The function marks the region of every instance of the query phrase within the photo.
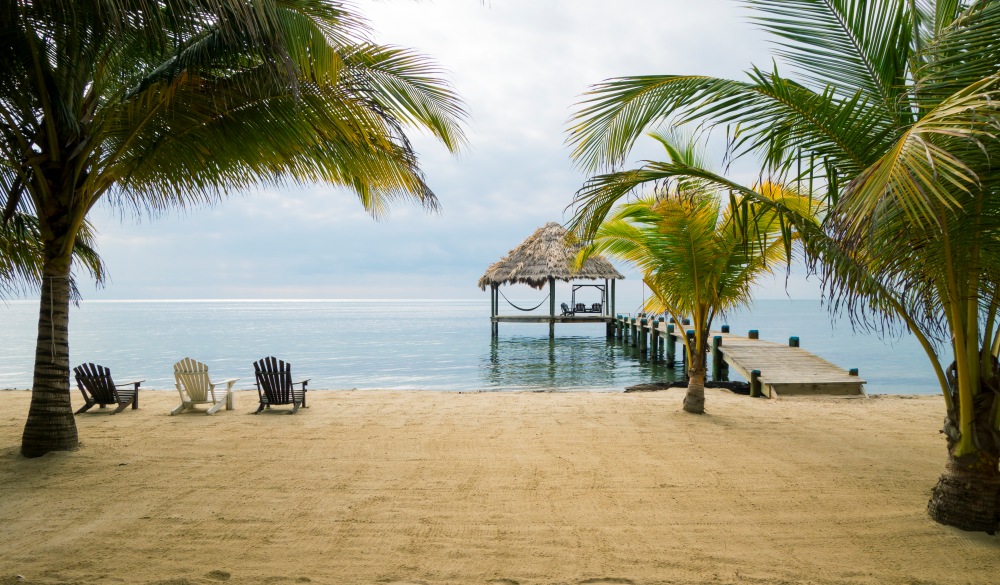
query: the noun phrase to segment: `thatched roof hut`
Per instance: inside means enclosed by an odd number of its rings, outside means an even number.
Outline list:
[[[490,266],[478,282],[478,286],[483,290],[493,285],[523,283],[540,290],[548,283],[550,278],[567,282],[580,279],[589,280],[624,279],[623,275],[618,272],[608,260],[599,256],[593,256],[586,261],[579,271],[572,271],[572,263],[582,246],[571,237],[565,228],[557,223],[550,222],[538,230],[502,259]]]

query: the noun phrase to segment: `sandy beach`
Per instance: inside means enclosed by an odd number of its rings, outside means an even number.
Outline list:
[[[710,389],[705,416],[681,413],[682,389],[651,393],[468,393],[365,391],[310,392],[310,407],[292,416],[271,413],[253,417],[256,393],[240,392],[235,411],[167,416],[177,401],[176,392],[142,392],[142,409],[112,416],[100,411],[77,416],[82,449],[28,460],[17,454],[30,394],[24,391],[0,391],[0,583],[126,583],[172,585],[230,583],[487,584],[491,585],[716,583],[925,584],[996,583],[1000,572],[1000,538],[938,526],[926,516],[925,505],[946,458],[938,430],[944,412],[940,397],[752,399]]]

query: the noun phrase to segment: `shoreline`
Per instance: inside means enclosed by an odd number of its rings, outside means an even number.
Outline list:
[[[616,394],[659,393],[687,388],[684,384],[674,383],[670,385],[650,384],[642,384],[634,386],[560,390],[550,389],[526,389],[504,390],[485,389],[457,390],[390,388],[309,388],[308,393],[353,392],[389,392],[412,393],[469,394]],[[942,397],[941,393],[910,393],[906,394],[888,393],[865,393],[861,395],[793,395],[779,396],[776,400],[803,399],[824,399],[905,398],[915,398]],[[725,382],[726,386],[721,386],[708,382],[706,388],[730,393],[737,396],[748,397],[748,384],[744,382]],[[143,388],[139,389],[143,396],[146,392],[161,393],[177,393],[175,388]],[[31,392],[30,388],[0,388],[0,393]],[[234,388],[234,392],[251,394],[257,391],[252,388]],[[70,389],[75,404],[79,397],[79,391],[75,385]],[[731,389],[730,385],[740,387]],[[658,386],[654,388],[645,388],[648,386]]]
[[[164,584],[261,583],[503,584],[803,583],[864,585],[993,583],[1000,564],[1000,539],[936,525],[925,513],[928,496],[945,464],[945,445],[938,432],[944,408],[937,395],[892,398],[792,397],[755,401],[723,390],[707,390],[706,416],[681,413],[682,388],[656,392],[466,392],[370,390],[316,392],[309,407],[292,416],[269,413],[253,416],[257,392],[238,391],[235,411],[167,415],[177,401],[176,391],[144,393],[140,409],[112,416],[95,410],[76,417],[82,448],[28,460],[17,454],[30,391],[0,392],[0,583]],[[94,555],[95,543],[114,554]]]

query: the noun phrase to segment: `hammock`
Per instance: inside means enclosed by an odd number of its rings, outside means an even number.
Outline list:
[[[516,309],[521,311],[528,312],[533,311],[540,307],[549,297],[547,294],[539,304],[532,308],[528,309],[520,307],[516,305],[507,298],[498,287],[497,291],[504,299],[511,306]]]

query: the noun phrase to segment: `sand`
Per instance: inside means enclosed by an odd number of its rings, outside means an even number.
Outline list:
[[[141,409],[112,416],[100,411],[77,416],[82,449],[28,460],[17,454],[29,397],[25,391],[0,392],[0,583],[254,584],[258,583],[403,584],[656,584],[711,583],[928,584],[997,583],[1000,577],[1000,538],[942,527],[927,518],[926,502],[945,461],[941,397],[755,399],[709,390],[706,416],[681,413],[682,389],[652,393],[468,393],[361,391],[310,392],[311,407],[294,415],[251,415],[257,394],[240,392],[235,411],[167,416],[178,399],[173,392],[143,392]]]

